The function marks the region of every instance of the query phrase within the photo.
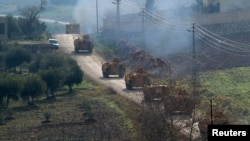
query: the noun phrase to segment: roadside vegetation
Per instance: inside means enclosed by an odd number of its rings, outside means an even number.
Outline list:
[[[87,78],[73,59],[57,50],[50,51],[45,53],[35,54],[19,45],[18,43],[25,42],[33,43],[39,40],[45,41],[48,37],[47,32],[49,27],[37,19],[38,14],[33,22],[28,17],[17,19],[10,14],[6,17],[8,18],[9,36],[10,42],[1,42],[0,47],[0,140],[36,140],[40,139],[49,140],[131,140],[137,141],[143,139],[163,139],[170,138],[166,134],[173,130],[165,129],[172,126],[164,126],[167,122],[161,117],[153,116],[157,113],[152,113],[143,112],[140,106],[117,94],[112,88],[107,88],[99,85]],[[250,118],[249,112],[250,102],[250,90],[249,85],[250,71],[249,67],[236,68],[198,73],[198,81],[199,85],[198,90],[201,97],[201,102],[199,111],[209,113],[210,109],[209,101],[213,99],[213,106],[216,110],[221,111],[236,124],[250,124]],[[97,52],[107,60],[111,60],[115,55],[115,43],[111,41],[106,41],[100,36],[96,37],[92,35]],[[60,8],[59,0],[50,1],[47,13],[38,7],[35,8],[42,15],[60,18],[60,13],[71,13],[62,11],[71,11],[75,1],[70,1],[65,9]],[[175,81],[175,84],[181,85],[188,89],[192,89],[191,83],[186,81],[189,77],[188,76],[183,79]],[[147,129],[142,122],[143,118],[147,118]],[[52,25],[53,29],[57,28],[61,31],[63,27]],[[29,27],[23,22],[32,22]],[[13,5],[6,5],[11,9],[15,9]],[[53,13],[54,9],[61,12]],[[178,134],[174,136],[184,138]],[[177,140],[175,137],[170,139]],[[0,6],[4,5],[3,1]],[[160,131],[158,127],[162,127]],[[21,2],[17,0],[14,2]]]
[[[213,100],[213,106],[218,107],[226,113],[230,118],[234,119],[234,124],[249,124],[250,122],[250,108],[249,110],[250,104],[250,87],[249,89],[250,82],[249,77],[250,79],[250,68],[248,67],[242,67],[238,68],[228,69],[222,70],[212,71],[201,73],[199,76],[199,81],[201,85],[201,94],[204,99],[204,102],[207,107],[209,104],[209,100]]]
[[[2,57],[1,61],[0,84],[0,140],[37,140],[41,139],[48,140],[94,140],[98,139],[113,140],[138,140],[141,134],[140,125],[140,118],[138,114],[139,106],[129,100],[119,95],[111,88],[102,87],[88,79],[74,60],[67,55],[62,53],[58,50],[54,50],[37,54],[30,52],[30,50],[14,44],[9,44],[6,42],[1,45],[1,51]]]
[[[55,99],[46,99],[46,97],[41,97],[36,101],[36,105],[25,105],[23,102],[19,101],[12,103],[10,108],[12,112],[12,119],[7,119],[7,111],[3,112],[2,117],[3,124],[0,127],[1,132],[0,137],[1,140],[37,140],[41,139],[46,140],[102,140],[139,140],[140,130],[138,129],[139,125],[138,109],[139,107],[129,100],[115,93],[110,89],[100,86],[89,80],[85,79],[82,83],[89,85],[82,88],[79,86],[74,92],[70,94],[63,88],[58,90]],[[134,108],[131,108],[132,104]]]
[[[0,132],[0,140],[93,140],[138,140],[141,134],[140,125],[140,117],[138,117],[139,106],[127,99],[117,94],[113,89],[100,86],[87,78],[74,59],[58,50],[51,50],[35,51],[31,48],[25,48],[22,44],[33,44],[46,42],[49,37],[46,33],[47,26],[38,20],[38,15],[34,17],[35,21],[31,25],[32,28],[26,28],[22,26],[23,21],[32,22],[28,17],[24,18],[15,18],[11,15],[8,15],[9,41],[2,41],[0,45]],[[25,7],[27,13],[31,12],[31,7]],[[34,6],[35,10],[40,14],[39,7]]]

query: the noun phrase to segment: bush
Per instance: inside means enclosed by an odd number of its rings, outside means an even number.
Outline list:
[[[14,117],[14,113],[12,109],[8,109],[7,111],[7,115],[6,119],[13,119]]]
[[[45,112],[44,113],[45,122],[50,122],[51,113],[47,111]]]
[[[0,113],[0,125],[3,125],[4,123],[4,115]]]

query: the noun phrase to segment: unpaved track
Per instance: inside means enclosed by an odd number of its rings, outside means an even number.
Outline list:
[[[139,104],[141,104],[141,103],[143,99],[141,90],[136,90],[130,91],[126,90],[125,86],[125,82],[123,78],[119,78],[115,77],[111,78],[103,78],[102,76],[101,65],[104,60],[96,53],[94,49],[92,54],[82,53],[75,53],[74,50],[73,40],[79,36],[78,34],[59,34],[54,36],[58,41],[60,45],[60,50],[68,54],[75,59],[81,68],[84,72],[85,76],[86,75],[95,81],[101,84],[105,85],[114,89],[117,93],[122,95]],[[199,131],[197,123],[195,123],[195,128],[193,133],[193,137],[195,138],[199,136]],[[182,129],[182,132],[188,136],[190,132],[190,128],[187,127]],[[188,122],[191,119],[187,119]]]
[[[118,93],[134,101],[139,104],[141,103],[142,99],[142,92],[138,90],[132,91],[130,91],[126,90],[125,86],[125,82],[123,78],[112,77],[110,78],[103,78],[102,75],[101,65],[104,61],[95,51],[95,46],[92,54],[84,53],[75,53],[74,51],[74,47],[73,42],[75,37],[76,38],[80,35],[76,34],[58,34],[53,37],[57,39],[60,45],[60,50],[70,55],[76,60],[81,68],[84,72],[85,76],[86,75],[95,81],[99,83],[107,86],[112,88]]]

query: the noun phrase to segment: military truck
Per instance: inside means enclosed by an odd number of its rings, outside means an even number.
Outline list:
[[[172,113],[176,113],[191,114],[193,110],[193,107],[194,103],[191,96],[185,89],[179,88],[170,88],[169,86],[156,83],[151,83],[153,84],[144,85],[143,90],[144,102],[152,102],[156,101],[160,102],[164,104],[164,109],[167,111],[171,111]]]
[[[75,52],[79,53],[77,52],[82,51],[92,53],[93,48],[94,46],[91,40],[90,39],[89,35],[83,35],[83,36],[82,38],[78,37],[78,38],[74,40],[74,46]]]
[[[144,85],[149,84],[150,84],[151,81],[148,73],[142,68],[138,68],[137,70],[130,72],[126,74],[124,80],[125,80],[126,88],[129,90],[131,90],[136,87],[139,88],[143,88]]]
[[[80,34],[80,24],[72,23],[68,24],[66,24],[66,34]]]
[[[166,111],[172,111],[173,113],[177,113],[189,115],[191,116],[192,112],[193,114],[194,105],[194,101],[193,96],[190,95],[192,94],[187,93],[185,89],[179,88],[174,89],[176,90],[171,91],[171,93],[165,97],[164,102],[164,107]]]
[[[168,94],[169,96],[170,90],[170,88],[169,87],[165,85],[162,85],[154,83],[153,84],[149,84],[144,86],[143,89],[144,102],[145,101],[161,100],[165,100],[164,99]]]
[[[108,78],[111,75],[119,75],[117,76],[121,78],[124,77],[125,71],[126,69],[124,65],[120,60],[119,58],[113,58],[112,62],[108,62],[102,63],[102,70],[103,76],[104,78]]]

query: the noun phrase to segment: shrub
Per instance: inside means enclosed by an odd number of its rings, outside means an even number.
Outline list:
[[[50,122],[51,113],[47,111],[45,112],[44,113],[45,122]]]

